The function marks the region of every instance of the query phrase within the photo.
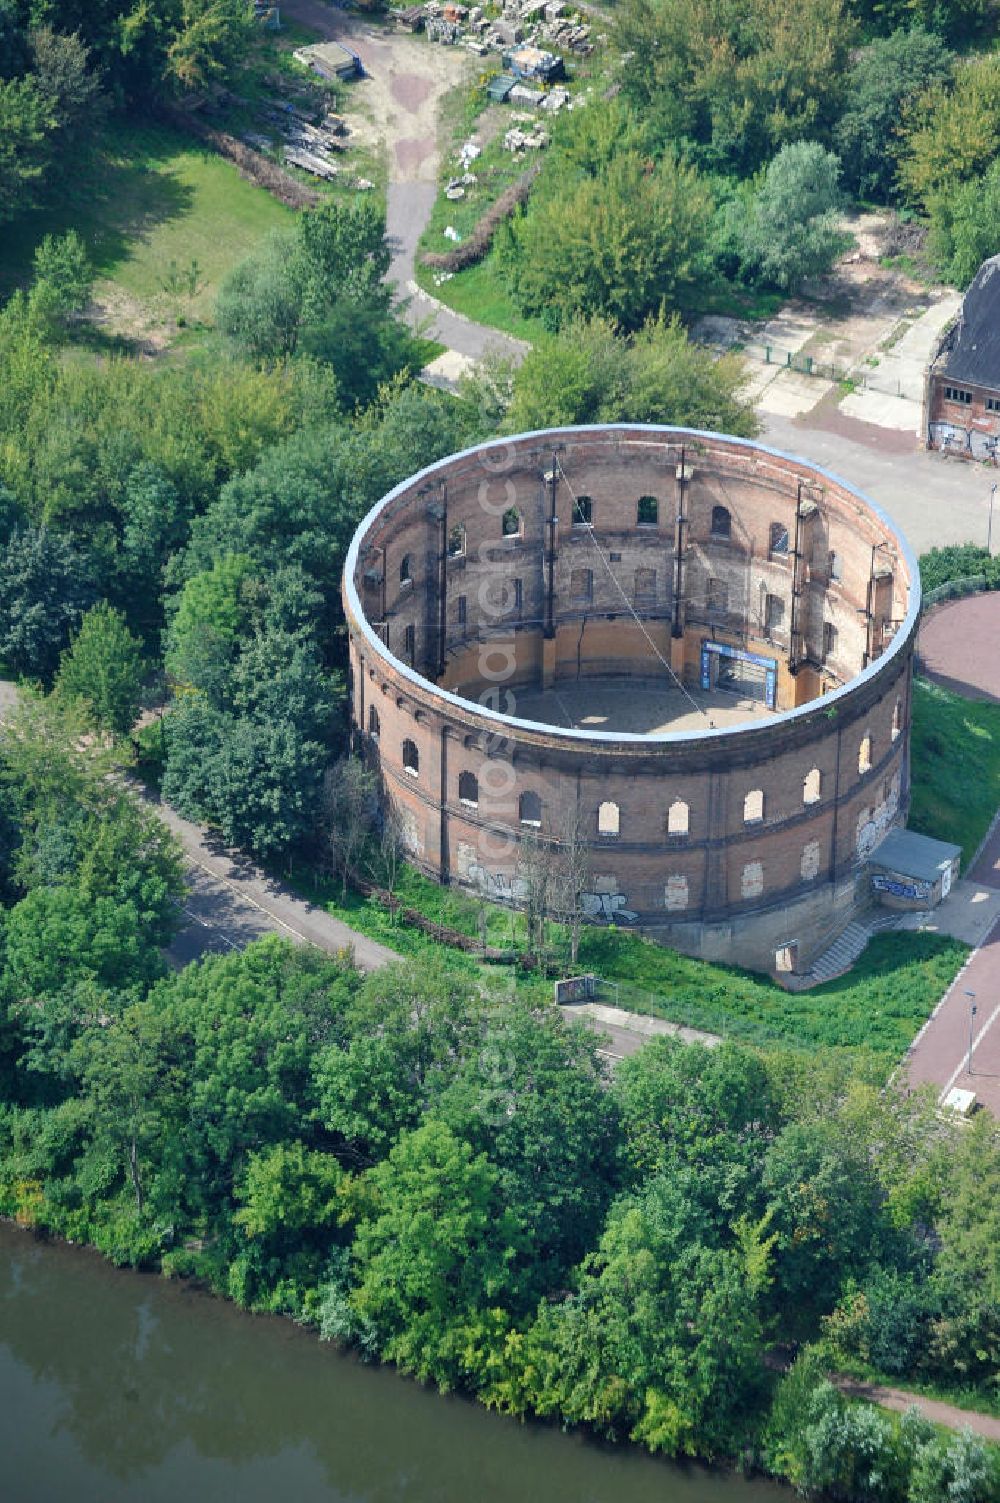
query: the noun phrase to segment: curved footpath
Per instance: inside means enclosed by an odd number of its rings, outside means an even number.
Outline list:
[[[388,280],[396,285],[401,298],[408,298],[407,321],[465,360],[476,360],[492,350],[517,358],[524,355],[529,345],[456,313],[418,288],[415,279],[416,250],[436,200],[440,165],[438,137],[440,103],[450,87],[473,75],[475,62],[471,55],[448,48],[434,48],[422,38],[376,26],[356,13],[342,10],[321,0],[284,0],[283,14],[326,40],[337,40],[351,47],[361,59],[368,80],[355,84],[358,108],[367,109],[387,154],[387,235],[394,254]]]

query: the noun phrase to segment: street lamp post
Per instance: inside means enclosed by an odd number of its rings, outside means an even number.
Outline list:
[[[997,484],[993,484],[991,488],[988,522],[987,551],[991,555],[991,541],[993,512],[994,504],[998,487]]]
[[[972,1075],[972,1058],[973,1052],[975,1019],[977,1014],[976,995],[973,991],[966,990],[964,994],[970,999],[969,1038],[967,1062],[967,1074]]]

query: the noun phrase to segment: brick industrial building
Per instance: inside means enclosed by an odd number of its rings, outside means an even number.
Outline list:
[[[919,579],[909,547],[884,515],[853,488],[824,471],[751,442],[668,428],[623,425],[546,431],[484,445],[447,459],[402,483],[368,514],[353,538],[344,577],[355,725],[379,766],[414,862],[437,879],[516,903],[523,896],[525,849],[585,847],[584,910],[591,919],[631,925],[686,952],[774,971],[803,970],[867,898],[866,860],[889,830],[905,822],[913,639],[919,610]]]
[[[984,261],[964,298],[960,314],[945,332],[926,375],[923,430],[928,447],[996,463],[1000,444],[1000,255]]]

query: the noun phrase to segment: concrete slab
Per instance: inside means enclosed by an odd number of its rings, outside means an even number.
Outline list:
[[[955,883],[949,896],[935,909],[928,913],[915,913],[902,916],[897,928],[946,935],[974,946],[981,945],[1000,917],[1000,891],[975,880],[962,879]]]
[[[605,1036],[608,1044],[601,1052],[613,1060],[619,1060],[635,1053],[652,1038],[660,1036],[673,1036],[686,1043],[696,1043],[712,1048],[722,1042],[718,1036],[648,1015],[635,1013],[609,1005],[593,1002],[578,1004],[562,1004],[559,1009],[564,1016]]]
[[[660,679],[624,679],[597,677],[558,683],[549,690],[526,689],[512,691],[517,704],[513,712],[520,718],[550,725],[588,730],[647,734],[726,727],[768,717],[773,713],[760,703],[724,692],[683,691],[667,679],[665,669]]]
[[[461,378],[471,372],[477,364],[473,357],[448,349],[422,369],[419,377],[424,383],[453,393],[457,391]]]
[[[809,412],[834,389],[833,383],[799,373],[789,369],[783,369],[778,377],[765,388],[756,404],[762,413],[789,418],[795,418]]]
[[[916,439],[921,429],[922,404],[905,397],[894,396],[868,387],[845,396],[839,404],[844,415],[876,426],[912,434]]]

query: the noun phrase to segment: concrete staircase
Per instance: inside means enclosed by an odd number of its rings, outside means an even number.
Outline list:
[[[781,978],[788,990],[803,991],[844,974],[851,968],[863,952],[874,933],[898,926],[900,914],[878,915],[873,912],[850,922],[815,960],[809,970],[794,977]]]

